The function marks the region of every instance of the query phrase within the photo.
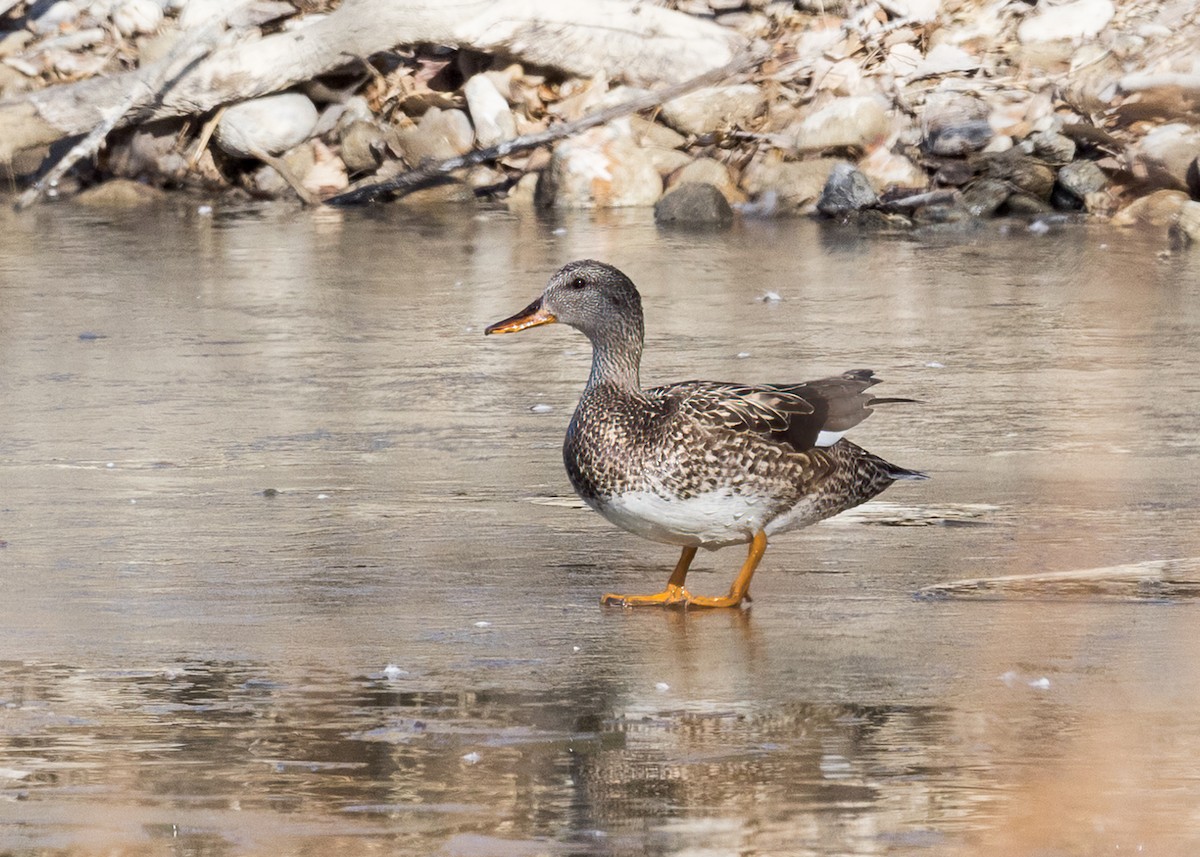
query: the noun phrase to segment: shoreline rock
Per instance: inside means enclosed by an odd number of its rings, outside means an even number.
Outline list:
[[[668,8],[710,20],[770,48],[768,60],[744,78],[701,89],[645,112],[532,151],[503,156],[483,170],[460,176],[484,199],[569,208],[656,206],[669,213],[684,197],[723,212],[710,189],[744,216],[827,216],[864,223],[1080,212],[1119,224],[1170,220],[1178,210],[1155,192],[1172,191],[1174,201],[1200,200],[1200,18],[1171,5],[1148,7],[1133,0],[1084,0],[1026,8],[969,0],[953,5],[926,0],[847,7],[716,0],[674,0]],[[608,69],[588,79],[527,68],[475,51],[429,45],[370,60],[372,73],[347,90],[336,72],[299,90],[227,107],[213,139],[233,158],[213,157],[193,120],[166,120],[112,136],[112,155],[76,169],[81,186],[130,175],[160,188],[255,189],[273,196],[282,192],[256,163],[240,161],[261,152],[275,156],[316,199],[346,184],[346,175],[369,180],[533,134],[628,97],[631,91],[613,84],[621,69]],[[198,2],[127,0],[84,8],[68,3],[36,6],[38,18],[10,17],[0,36],[0,98],[18,98],[56,82],[108,74],[116,55],[147,58],[182,37]],[[247,27],[303,26],[309,16],[278,4],[267,18],[242,22]],[[3,174],[17,184],[29,181],[31,158],[16,158]],[[931,193],[928,203],[902,203]]]

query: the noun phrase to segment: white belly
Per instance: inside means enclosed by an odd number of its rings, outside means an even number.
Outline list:
[[[599,502],[594,507],[610,521],[620,527],[648,539],[675,545],[714,548],[751,541],[755,532],[766,525],[768,510],[764,502],[723,489],[685,499],[665,497],[653,492],[628,492]]]

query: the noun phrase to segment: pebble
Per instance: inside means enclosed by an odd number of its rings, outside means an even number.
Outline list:
[[[618,122],[607,126],[592,129],[573,138],[561,141],[554,147],[549,167],[540,174],[534,199],[538,206],[572,209],[633,207],[654,205],[662,195],[663,185],[661,176],[647,151],[636,144],[626,125],[623,129]]]
[[[737,186],[728,169],[723,163],[711,158],[699,158],[691,160],[676,173],[672,182],[672,187],[688,183],[696,183],[707,184],[717,188],[731,205],[745,201],[746,196]]]
[[[697,226],[713,226],[728,227],[733,221],[733,211],[725,196],[715,186],[705,183],[689,182],[680,185],[668,192],[655,204],[654,211],[655,221],[660,224],[673,224]]]
[[[929,186],[928,174],[905,155],[895,153],[884,147],[880,147],[858,162],[858,168],[871,182],[874,187],[886,189],[892,188],[923,189]]]
[[[384,150],[386,146],[384,131],[372,121],[354,120],[343,127],[340,133],[340,156],[348,172],[354,174],[374,171],[382,163]]]
[[[155,0],[125,0],[114,8],[111,14],[112,23],[123,36],[128,37],[136,35],[154,33],[163,23],[163,7]]]
[[[764,197],[769,191],[773,196],[771,214],[802,214],[815,209],[815,205],[835,165],[847,163],[842,159],[822,158],[800,161],[782,161],[769,156],[751,163],[743,174],[742,183],[744,189],[754,197]],[[743,207],[742,214],[749,214]]]
[[[984,149],[992,140],[994,132],[989,122],[983,118],[933,128],[925,140],[925,148],[929,153],[939,156],[961,156]]]
[[[734,126],[744,126],[767,109],[766,97],[760,88],[752,84],[713,87],[697,90],[667,102],[662,106],[661,113],[664,122],[681,134],[698,136]]]
[[[1050,131],[1037,132],[1030,137],[1033,153],[1047,163],[1056,166],[1066,165],[1073,161],[1076,153],[1076,145],[1075,141],[1059,133]]]
[[[491,78],[485,74],[476,74],[465,83],[463,90],[471,120],[474,126],[476,140],[481,147],[489,147],[517,136],[515,121],[506,99],[500,92]]]
[[[1182,203],[1176,220],[1171,224],[1169,233],[1173,247],[1180,249],[1200,243],[1200,202],[1190,200]]]
[[[437,107],[430,107],[421,117],[416,125],[394,130],[388,137],[388,145],[411,166],[415,167],[426,160],[440,161],[459,156],[471,150],[474,142],[474,132],[470,120],[463,111],[455,109],[443,110]]]
[[[1160,227],[1168,227],[1178,219],[1184,204],[1190,200],[1189,196],[1181,191],[1164,189],[1134,200],[1115,214],[1111,221],[1114,226],[1146,225]]]
[[[1073,203],[1071,207],[1082,208],[1088,195],[1103,190],[1109,183],[1108,177],[1094,161],[1081,160],[1065,165],[1058,171],[1053,199]]]
[[[1200,130],[1183,123],[1171,123],[1155,128],[1145,135],[1133,151],[1135,162],[1140,164],[1154,183],[1161,187],[1184,189],[1191,185],[1193,165],[1200,150]]]
[[[166,193],[159,188],[128,179],[116,178],[82,191],[74,200],[81,205],[108,208],[134,208],[160,202],[166,200]]]
[[[1048,200],[1055,182],[1055,174],[1054,170],[1014,148],[1002,153],[982,155],[985,174],[993,178],[1008,182],[1014,187],[1041,199]]]
[[[226,108],[215,132],[215,141],[227,154],[242,158],[254,158],[261,152],[271,155],[281,154],[307,140],[315,128],[319,117],[315,105],[307,96],[300,93],[284,93],[245,101]]]
[[[984,177],[973,183],[965,189],[962,195],[962,204],[973,216],[982,218],[994,215],[1007,199],[1011,191],[1010,187],[1003,181]]]
[[[817,210],[830,217],[838,217],[876,205],[879,199],[868,178],[856,168],[848,164],[839,164],[832,170],[817,204]]]
[[[795,146],[800,152],[842,148],[868,149],[888,135],[891,127],[885,104],[873,95],[839,98],[809,114],[794,129]]]
[[[1023,43],[1033,43],[1093,38],[1102,31],[1112,19],[1116,10],[1111,0],[1075,0],[1075,2],[1053,5],[1045,2],[1039,3],[1037,11],[1023,20],[1017,30],[1018,40]]]

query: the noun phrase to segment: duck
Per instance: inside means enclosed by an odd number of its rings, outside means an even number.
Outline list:
[[[748,602],[751,581],[773,536],[819,522],[873,498],[897,480],[922,480],[926,474],[890,463],[842,437],[880,405],[916,400],[872,397],[869,390],[881,381],[872,370],[855,369],[837,376],[791,384],[747,384],[693,380],[642,389],[640,376],[645,330],[641,295],[631,279],[611,264],[586,259],[569,262],[552,275],[541,294],[521,311],[486,327],[485,335],[510,334],[558,322],[584,333],[593,347],[590,373],[566,432],[562,454],[570,484],[583,502],[614,525],[649,540],[680,547],[680,555],[663,591],[645,595],[605,593],[601,604],[624,607],[737,608]],[[710,550],[748,544],[747,554],[726,596],[695,595],[686,588],[686,576],[699,547]]]

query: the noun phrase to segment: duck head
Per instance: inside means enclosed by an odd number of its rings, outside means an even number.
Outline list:
[[[485,334],[515,333],[532,327],[559,322],[569,325],[583,332],[595,344],[624,341],[635,343],[640,351],[644,326],[640,295],[631,280],[614,266],[592,260],[578,260],[563,266],[551,277],[542,294],[523,310],[486,328]]]

